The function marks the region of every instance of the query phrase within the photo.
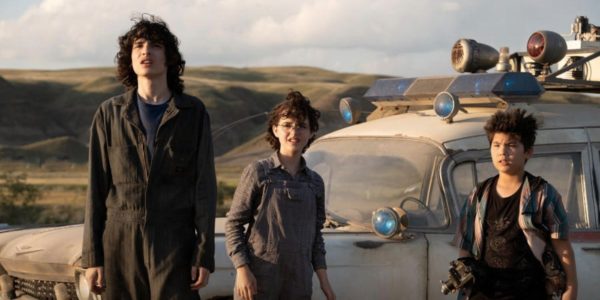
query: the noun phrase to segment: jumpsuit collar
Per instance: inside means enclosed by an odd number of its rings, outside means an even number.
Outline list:
[[[132,123],[136,127],[141,130],[143,127],[136,104],[137,98],[137,88],[133,88],[125,93],[124,97],[120,98],[115,104],[118,105],[122,105],[126,108],[123,111],[123,117]],[[195,106],[192,99],[188,97],[185,97],[181,94],[174,94],[170,100],[163,119],[163,123],[174,116],[181,109],[190,108]]]
[[[273,163],[273,165],[272,169],[280,169],[284,170],[284,167],[280,160],[278,156],[278,152],[276,151],[271,154],[270,159]],[[307,169],[306,162],[303,156],[301,156],[300,162],[299,173],[303,173],[306,174]]]

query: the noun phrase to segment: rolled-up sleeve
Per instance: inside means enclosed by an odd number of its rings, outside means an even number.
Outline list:
[[[103,266],[104,262],[104,257],[102,241],[106,218],[106,205],[105,203],[111,183],[110,168],[108,157],[106,134],[106,125],[102,105],[96,112],[90,129],[89,152],[89,174],[88,189],[85,212],[83,242],[82,253],[82,268]]]
[[[322,179],[319,175],[315,173],[317,190],[316,209],[317,214],[316,219],[316,227],[315,238],[312,249],[312,265],[314,270],[323,269],[327,269],[326,260],[326,253],[324,241],[322,231],[324,222],[326,217],[324,196],[325,194],[324,188],[324,184]]]
[[[258,163],[255,162],[246,167],[243,172],[239,183],[234,194],[233,201],[227,217],[225,228],[227,252],[236,268],[250,263],[249,252],[247,241],[244,231],[244,226],[252,222],[254,217],[254,210],[256,209],[259,195],[258,168]]]
[[[217,190],[213,150],[213,145],[210,127],[210,119],[208,113],[205,112],[203,116],[202,134],[198,151],[197,162],[198,162],[195,195],[195,227],[197,235],[197,245],[195,251],[193,265],[207,268],[210,272],[214,272],[215,265],[214,256],[214,237]]]

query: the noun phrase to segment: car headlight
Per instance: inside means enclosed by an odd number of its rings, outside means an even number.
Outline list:
[[[374,231],[377,235],[388,239],[393,237],[406,229],[407,222],[406,213],[401,208],[395,208],[385,207],[375,210],[377,211],[373,212],[371,223]]]

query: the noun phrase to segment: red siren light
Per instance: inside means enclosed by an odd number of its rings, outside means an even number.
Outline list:
[[[538,32],[532,34],[529,39],[527,43],[527,51],[530,56],[534,58],[540,56],[544,49],[544,42],[545,42],[544,38],[542,34]]]
[[[534,61],[541,64],[553,64],[558,62],[566,55],[567,47],[566,42],[562,36],[557,33],[550,31],[537,31],[532,34],[528,40],[527,45],[527,52]]]

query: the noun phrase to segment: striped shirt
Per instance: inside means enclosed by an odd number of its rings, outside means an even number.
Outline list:
[[[568,239],[568,226],[567,215],[562,202],[562,197],[553,186],[540,177],[535,177],[527,171],[520,197],[518,223],[526,238],[528,244],[536,258],[541,262],[541,256],[549,239]],[[495,177],[489,178],[473,190],[464,205],[461,213],[454,241],[459,248],[469,252],[475,259],[481,259],[485,235],[483,230],[487,204],[490,194],[490,188]]]

